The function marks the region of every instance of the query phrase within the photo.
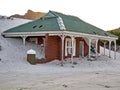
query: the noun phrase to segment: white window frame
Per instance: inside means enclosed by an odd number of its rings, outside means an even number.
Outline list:
[[[72,39],[70,38],[66,38],[65,43],[65,56],[69,56],[69,53],[71,56],[72,52]],[[76,48],[76,40],[74,38],[73,45],[73,56],[75,56]]]

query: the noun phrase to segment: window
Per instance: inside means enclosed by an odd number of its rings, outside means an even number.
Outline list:
[[[38,27],[36,26],[36,25],[32,27],[34,28]]]
[[[68,56],[72,54],[72,42],[71,38],[66,38],[65,45],[65,56]],[[74,38],[73,45],[73,56],[75,56],[75,50],[76,44],[74,43],[76,43]]]
[[[40,25],[39,28],[43,27],[43,25]]]

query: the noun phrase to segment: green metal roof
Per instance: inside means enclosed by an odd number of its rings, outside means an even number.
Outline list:
[[[61,30],[59,25],[58,22],[57,18],[59,17],[62,18],[65,28],[66,31],[68,31],[82,33],[91,34],[105,36],[116,37],[116,36],[110,33],[103,30],[92,25],[85,22],[77,17],[68,15],[64,15],[64,14],[52,11],[49,11],[46,15],[39,19],[31,22],[29,22],[25,24],[9,29],[3,33],[21,32],[34,32],[49,31],[59,31]]]

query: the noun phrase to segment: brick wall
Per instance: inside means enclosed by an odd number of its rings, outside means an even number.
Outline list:
[[[45,44],[46,42],[45,51],[45,56],[48,62],[49,61],[56,59],[60,59],[61,52],[60,54],[61,47],[59,46],[61,46],[60,43],[61,40],[60,37],[56,36],[49,36],[48,33],[45,37]]]
[[[42,37],[38,37],[38,41],[37,39],[38,43],[38,45],[45,43],[44,42]]]
[[[99,54],[100,52],[100,40],[98,40],[98,50],[97,50]]]

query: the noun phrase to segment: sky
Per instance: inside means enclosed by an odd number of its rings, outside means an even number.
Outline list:
[[[47,11],[51,10],[59,12],[70,15],[76,16],[83,20],[87,22],[104,30],[109,30],[113,29],[118,28],[120,27],[120,0],[0,0],[0,15],[4,15],[9,16],[15,14],[19,14],[23,15],[28,9],[30,9],[37,12],[49,12]]]

